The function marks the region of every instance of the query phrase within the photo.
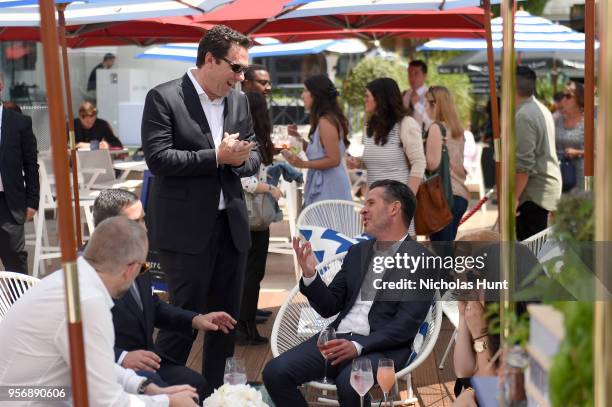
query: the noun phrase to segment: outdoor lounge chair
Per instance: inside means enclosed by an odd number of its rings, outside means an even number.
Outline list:
[[[297,284],[291,291],[279,311],[274,323],[271,338],[271,349],[274,357],[298,345],[317,333],[334,320],[336,316],[325,319],[319,316],[310,306],[305,296],[301,294]],[[438,294],[431,307],[427,317],[419,329],[422,339],[420,346],[407,365],[401,368],[396,374],[396,380],[402,390],[405,382],[408,395],[406,399],[396,402],[397,405],[417,403],[417,399],[413,396],[411,376],[412,371],[424,362],[432,351],[438,338],[442,321],[442,311]],[[338,405],[338,401],[327,397],[327,395],[336,391],[336,386],[313,381],[306,384],[307,399],[313,399],[320,403],[331,405]],[[325,283],[329,284],[340,269],[345,253],[342,253],[317,265],[316,269]]]
[[[12,304],[18,300],[25,292],[39,281],[39,279],[24,274],[4,271],[0,271],[0,321],[2,321]]]

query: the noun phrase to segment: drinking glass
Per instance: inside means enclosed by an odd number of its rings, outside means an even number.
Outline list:
[[[377,381],[380,387],[383,392],[385,405],[387,404],[388,399],[388,395],[390,391],[393,387],[395,383],[395,372],[394,363],[392,359],[381,358],[378,362],[377,377]]]
[[[372,371],[371,360],[364,358],[361,358],[353,360],[351,370],[350,383],[353,388],[360,396],[360,406],[363,407],[363,399],[365,395],[374,384],[374,380]]]
[[[324,376],[321,383],[327,384],[331,384],[333,382],[327,378],[327,358],[324,352],[330,347],[326,344],[330,341],[336,339],[336,333],[333,327],[328,326],[320,332],[317,342],[317,346],[323,357],[325,359]]]
[[[224,383],[232,385],[245,384],[247,383],[247,378],[244,359],[234,357],[230,357],[226,359],[224,375]]]

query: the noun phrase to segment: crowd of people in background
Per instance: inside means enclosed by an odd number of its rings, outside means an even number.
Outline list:
[[[328,199],[353,201],[349,170],[367,170],[367,191],[362,215],[366,232],[377,241],[398,241],[391,249],[372,244],[377,254],[408,250],[400,243],[412,240],[410,229],[423,180],[437,171],[448,153],[451,222],[427,237],[432,241],[454,242],[470,201],[466,180],[466,137],[451,90],[427,80],[428,65],[422,60],[412,60],[406,69],[410,88],[402,92],[395,79],[379,77],[364,85],[363,156],[349,156],[349,123],[339,103],[339,90],[325,74],[307,77],[301,97],[310,125],[306,138],[292,125],[287,132],[302,146],[303,154],[273,145],[273,127],[267,102],[273,82],[265,66],[248,64],[249,38],[224,26],[209,29],[199,44],[196,66],[188,69],[182,77],[156,87],[147,94],[142,121],[142,145],[148,167],[153,172],[146,217],[136,194],[102,191],[94,206],[95,230],[79,261],[85,319],[100,321],[85,327],[88,378],[100,405],[123,405],[136,396],[146,403],[156,400],[171,406],[189,406],[221,386],[226,359],[234,354],[234,345],[257,346],[270,342],[256,328],[272,314],[257,307],[270,244],[270,225],[252,227],[246,205],[258,196],[271,196],[276,209],[283,193],[278,184],[281,174],[286,181],[304,181],[303,207]],[[562,192],[584,189],[584,87],[571,81],[557,98],[555,117],[536,97],[536,73],[521,65],[516,70],[516,224],[518,241],[547,228],[549,213],[555,211]],[[376,361],[384,355],[403,365],[416,330],[427,314],[429,303],[384,304],[377,301],[354,301],[361,288],[347,281],[353,275],[357,281],[365,245],[357,244],[344,261],[345,274],[327,288],[315,271],[310,245],[292,241],[301,271],[300,288],[323,317],[341,313],[334,323],[340,337],[329,350],[341,403],[352,406],[357,399],[349,384],[350,360],[361,355]],[[25,296],[0,326],[0,335],[9,339],[0,350],[0,380],[6,384],[69,384],[66,329],[60,297],[61,280],[56,273]],[[0,109],[3,158],[0,162],[0,258],[6,268],[27,274],[24,225],[37,212],[39,197],[37,150],[30,120],[6,102]],[[323,361],[313,338],[270,362],[262,377],[276,405],[305,405],[297,386],[322,375]],[[489,340],[481,301],[461,303],[454,365],[460,378],[496,369],[487,363],[494,349],[472,350],[472,344]],[[83,102],[74,121],[76,148],[123,148],[109,124],[98,116],[93,101]],[[149,244],[156,250],[168,284],[170,306],[151,294],[151,278],[142,275]],[[202,375],[184,367],[198,330],[205,331]],[[96,70],[112,68],[115,57],[109,53],[90,75],[88,89],[95,89]],[[35,339],[35,352],[24,355],[18,342]],[[474,394],[458,389],[457,395],[468,404]],[[37,312],[43,307],[50,309],[43,321]],[[153,327],[161,329],[154,342]],[[476,239],[498,240],[490,235]]]

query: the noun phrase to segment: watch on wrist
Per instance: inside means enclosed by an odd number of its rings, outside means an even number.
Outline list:
[[[141,394],[139,395],[145,394],[145,390],[147,386],[153,382],[151,379],[147,378],[146,379],[142,381],[137,390],[137,394]]]
[[[482,353],[488,348],[486,340],[476,340],[475,342],[474,340],[473,348],[476,353]]]

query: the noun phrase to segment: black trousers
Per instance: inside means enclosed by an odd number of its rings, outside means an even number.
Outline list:
[[[0,192],[0,259],[4,266],[5,270],[10,271],[28,274],[27,255],[25,248],[25,238],[24,225],[16,222],[7,205],[4,192]]]
[[[245,273],[244,287],[243,291],[240,315],[240,320],[245,321],[255,321],[257,307],[260,289],[260,284],[264,276],[265,272],[269,244],[270,230],[268,229],[262,231],[251,231],[251,246],[248,254]]]
[[[207,392],[207,385],[204,377],[195,371],[183,366],[176,365],[170,362],[162,360],[160,367],[156,372],[142,371],[135,372],[140,376],[141,376],[151,379],[153,383],[161,387],[166,387],[176,385],[187,384],[197,389],[198,394],[201,402],[204,398]]]
[[[246,254],[237,250],[233,244],[226,211],[220,211],[217,215],[210,243],[204,251],[195,255],[159,250],[159,259],[162,268],[167,276],[170,303],[179,307],[201,313],[216,311],[225,311],[238,320],[242,291]],[[223,377],[226,358],[231,357],[234,352],[234,331],[227,335],[220,331],[209,331],[205,333],[203,353],[203,375],[207,382],[211,391],[223,384]],[[185,365],[195,337],[189,337],[170,331],[161,330],[156,343],[161,355],[162,359],[168,359],[178,365]]]
[[[516,217],[516,228],[517,240],[522,241],[547,228],[548,215],[549,211],[530,201],[526,201],[517,208],[520,215]]]
[[[266,366],[262,374],[265,386],[275,405],[279,407],[307,407],[308,404],[297,387],[304,383],[315,380],[319,380],[323,378],[325,367],[325,362],[316,345],[318,334],[306,341],[271,360]],[[336,385],[340,406],[359,406],[359,396],[350,384],[352,361],[347,361],[335,366],[327,365],[327,377],[333,379]],[[379,353],[369,353],[359,357],[370,359],[374,377],[376,381],[376,372],[379,359],[389,357],[393,359],[397,370],[406,363],[405,359],[396,359],[395,355]],[[352,338],[350,334],[337,334],[338,338],[358,341],[358,335]],[[364,398],[364,406],[370,407],[370,400],[368,394]]]

